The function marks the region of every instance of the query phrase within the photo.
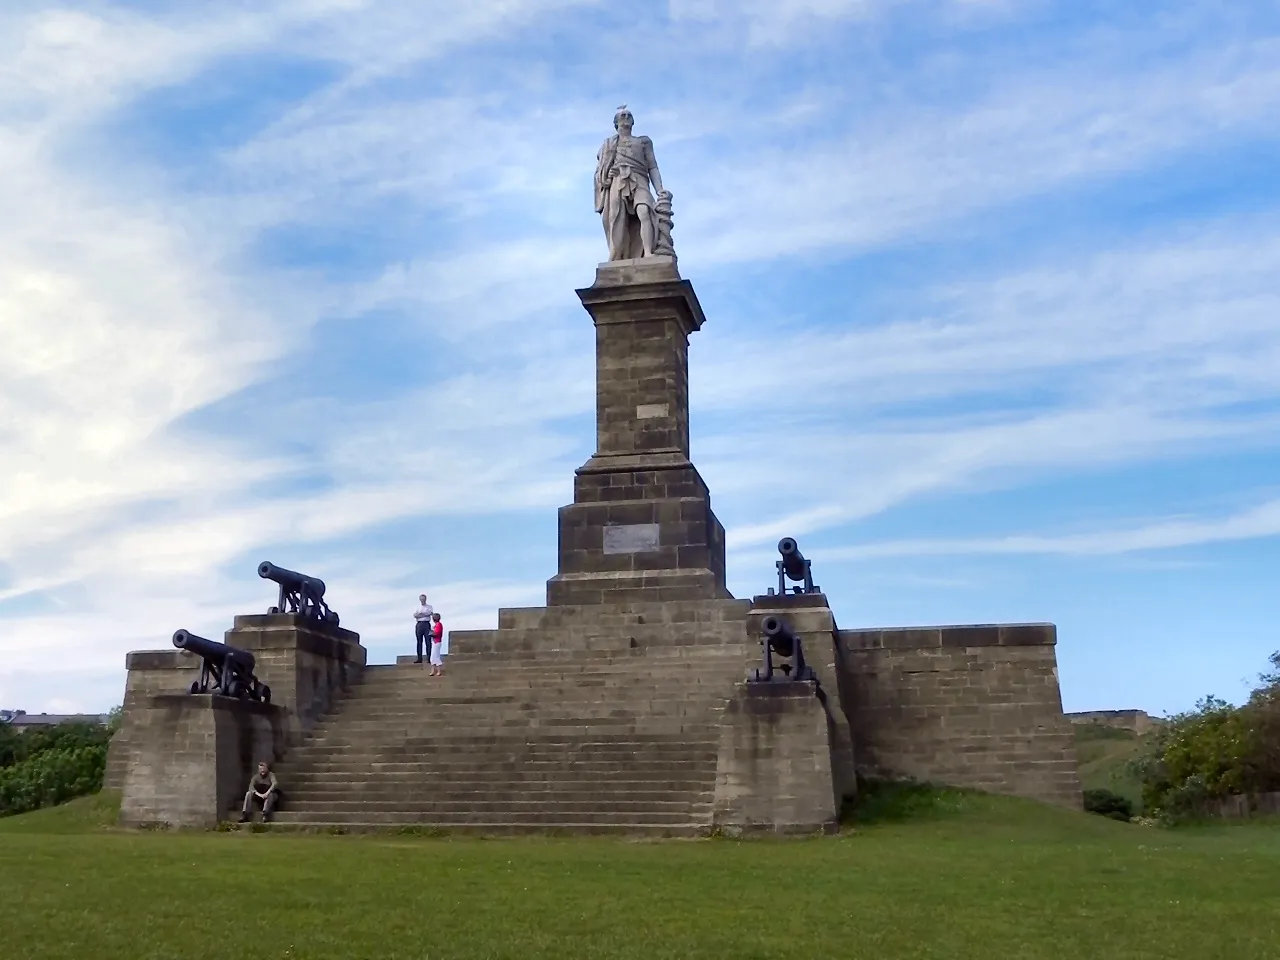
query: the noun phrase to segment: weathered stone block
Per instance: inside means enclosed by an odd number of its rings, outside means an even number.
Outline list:
[[[1061,707],[1055,650],[1056,631],[1052,624],[1014,624],[839,631],[837,647],[842,651],[842,699],[848,711],[858,772],[865,776],[929,780],[1027,797],[1077,809],[1082,804],[1074,742]]]
[[[768,615],[777,615],[786,620],[801,639],[806,661],[814,671],[828,700],[832,729],[830,739],[831,754],[830,765],[837,795],[841,797],[853,797],[857,791],[855,747],[848,714],[847,683],[842,687],[842,672],[843,654],[837,641],[836,624],[825,595],[815,593],[804,595],[764,595],[753,598],[747,623],[748,636],[758,644],[762,641],[762,622]]]
[[[243,796],[256,762],[274,763],[287,739],[285,711],[280,707],[211,695],[162,694],[135,705],[132,757],[124,773],[120,822],[130,826],[154,825],[175,828],[209,828],[225,817]]]
[[[803,682],[743,684],[736,696],[728,702],[721,728],[714,811],[714,825],[728,833],[799,833],[832,832],[838,828],[838,797],[832,780],[830,733],[832,718],[817,695],[817,684]]]

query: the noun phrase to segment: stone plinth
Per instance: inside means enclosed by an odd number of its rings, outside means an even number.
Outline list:
[[[838,827],[838,804],[832,776],[830,734],[831,718],[814,682],[782,681],[744,684],[727,706],[722,723],[714,808],[714,824],[728,834],[834,832]]]
[[[279,758],[300,741],[331,706],[335,697],[359,681],[366,662],[366,653],[356,633],[292,614],[238,616],[224,638],[227,644],[245,649],[255,655],[255,675],[271,688],[274,722],[273,754]],[[201,659],[180,649],[133,651],[126,657],[127,681],[121,725],[109,748],[105,786],[123,790],[123,804],[131,804],[130,790],[144,789],[148,796],[159,796],[142,780],[131,781],[129,771],[142,762],[146,752],[160,749],[164,736],[156,730],[169,718],[195,731],[189,716],[166,708],[156,713],[155,696],[174,693],[198,702],[208,697],[188,695],[186,691],[199,674]],[[174,736],[192,738],[198,734],[175,729]],[[186,814],[175,810],[172,816],[180,821]],[[184,747],[191,754],[196,748]]]
[[[842,661],[842,699],[848,705],[859,773],[869,777],[908,778],[1025,797],[1079,810],[1082,804],[1073,730],[1062,710],[1055,651],[1056,627],[1046,623],[842,630],[836,634]]]
[[[280,707],[214,695],[162,694],[133,704],[131,756],[124,773],[120,821],[126,826],[162,826],[174,828],[209,828],[228,815],[243,796],[255,765],[260,762],[274,763],[286,738],[286,711]]]
[[[830,739],[831,759],[830,763],[837,799],[855,797],[857,790],[854,740],[847,711],[850,703],[847,683],[842,686],[841,652],[837,641],[837,626],[825,594],[816,593],[804,595],[764,595],[753,598],[747,626],[749,634],[756,639],[761,638],[762,621],[769,615],[776,615],[788,622],[801,640],[806,661],[814,671],[830,709],[832,729]]]
[[[292,614],[237,615],[232,629],[226,632],[224,643],[251,651],[256,659],[256,676],[271,688],[273,703],[287,707],[291,742],[297,742],[330,707],[335,696],[358,682],[366,663],[367,653],[355,632],[322,624],[315,620]]]
[[[559,518],[559,573],[548,582],[548,603],[553,606],[636,601],[722,599],[730,597],[724,582],[724,530],[712,511],[708,490],[689,456],[688,338],[705,320],[691,284],[678,279],[674,267],[651,260],[602,265],[595,286],[577,291],[596,328],[597,408],[597,452],[575,473],[574,504],[561,508]],[[637,280],[670,272],[670,279]]]
[[[120,728],[111,739],[103,785],[110,789],[123,789],[125,775],[133,754],[133,721],[146,707],[151,698],[158,694],[184,692],[199,675],[200,660],[182,649],[133,651],[126,656],[126,684]]]

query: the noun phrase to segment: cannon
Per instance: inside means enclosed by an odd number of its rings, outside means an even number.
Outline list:
[[[786,595],[788,591],[787,580],[798,582],[802,585],[790,589],[795,594],[812,594],[821,592],[820,588],[813,584],[810,561],[802,555],[795,538],[785,537],[779,541],[778,548],[781,558],[776,564],[778,579],[778,595]]]
[[[763,667],[754,671],[751,682],[768,682],[781,680],[816,681],[816,674],[805,662],[801,638],[795,633],[787,621],[776,615],[765,616],[761,626],[763,655]],[[791,662],[779,665],[776,674],[773,660],[774,654]]]
[[[172,640],[174,646],[200,656],[202,662],[199,678],[190,685],[189,692],[193,694],[216,692],[228,697],[245,698],[264,703],[270,703],[270,688],[258,680],[254,674],[255,660],[253,654],[248,651],[196,635],[184,629],[179,629],[174,634]]]
[[[279,586],[279,598],[276,606],[269,608],[268,614],[297,613],[335,627],[341,623],[338,614],[329,608],[324,599],[326,587],[324,581],[264,561],[258,565],[258,574],[261,578],[273,581]]]

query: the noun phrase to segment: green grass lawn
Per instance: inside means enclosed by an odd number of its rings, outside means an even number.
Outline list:
[[[1280,954],[1280,827],[1259,825],[1158,830],[998,798],[948,792],[864,807],[874,817],[837,838],[790,841],[695,841],[639,842],[592,839],[435,839],[391,836],[337,837],[258,833],[137,834],[96,826],[112,817],[110,796],[0,821],[0,958],[138,960],[221,958],[516,958],[520,960],[587,958],[865,958],[1161,960],[1222,958],[1272,960]]]
[[[1079,772],[1082,786],[1086,790],[1100,788],[1107,789],[1129,799],[1134,805],[1135,812],[1142,809],[1141,784],[1130,768],[1130,762],[1152,748],[1148,738],[1140,737],[1132,731],[1095,724],[1079,724],[1075,728]]]

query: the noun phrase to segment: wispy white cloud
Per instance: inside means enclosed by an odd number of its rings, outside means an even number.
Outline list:
[[[1129,39],[1142,56],[1119,57],[1108,43],[1065,43],[1060,58],[1006,56],[985,72],[949,39],[919,71],[859,60],[821,79],[785,79],[816,28],[860,41],[921,16],[965,29],[966,2],[838,2],[672,5],[673,20],[637,13],[622,28],[603,4],[548,0],[470,4],[282,0],[145,12],[107,5],[56,9],[28,2],[0,14],[0,459],[0,701],[15,697],[16,670],[118,669],[125,648],[163,644],[176,624],[211,630],[256,601],[261,587],[226,570],[263,544],[286,544],[345,593],[343,614],[380,649],[393,645],[418,559],[387,554],[360,536],[408,520],[548,510],[567,498],[573,467],[590,452],[592,334],[571,290],[588,282],[603,241],[589,206],[592,159],[621,86],[652,102],[638,108],[677,196],[677,243],[687,275],[755,284],[763,260],[780,282],[804,264],[919,241],[968,243],[1000,211],[1242,141],[1272,137],[1280,89],[1275,37],[1249,30],[1199,48],[1184,36],[1156,59],[1166,20]],[[797,290],[786,338],[721,313],[695,343],[695,456],[717,495],[758,519],[730,530],[737,556],[784,533],[828,530],[912,500],[1067,473],[1276,443],[1280,239],[1265,211],[1093,244],[1110,250],[1083,256],[1045,234],[998,266],[965,267],[840,316],[815,316]],[[323,67],[309,89],[271,108],[176,179],[163,158],[116,140],[115,119],[157,91],[216,78],[231,57]],[[390,316],[403,340],[386,349],[429,357],[430,383],[337,384],[300,374],[312,346],[338,326],[354,339]],[[454,627],[487,625],[497,603],[536,602],[542,587],[495,569],[490,580],[438,586]],[[320,257],[286,269],[258,259],[278,229],[345,243],[361,263],[330,271]],[[748,370],[803,370],[794,410],[778,416]],[[490,39],[504,44],[501,63],[455,61],[437,78],[429,64]],[[553,22],[567,52],[522,51]],[[651,55],[653,80],[635,91],[635,49]],[[284,400],[252,408],[244,396],[269,384]],[[87,620],[98,630],[90,665],[77,653]],[[782,454],[792,473],[768,467],[769,454]]]
[[[1280,536],[1280,499],[1270,500],[1235,514],[1217,518],[1169,518],[1117,529],[1051,536],[1029,535],[966,539],[923,539],[886,541],[823,550],[824,561],[877,559],[875,558],[972,555],[1054,555],[1080,557],[1098,557],[1276,537]]]

